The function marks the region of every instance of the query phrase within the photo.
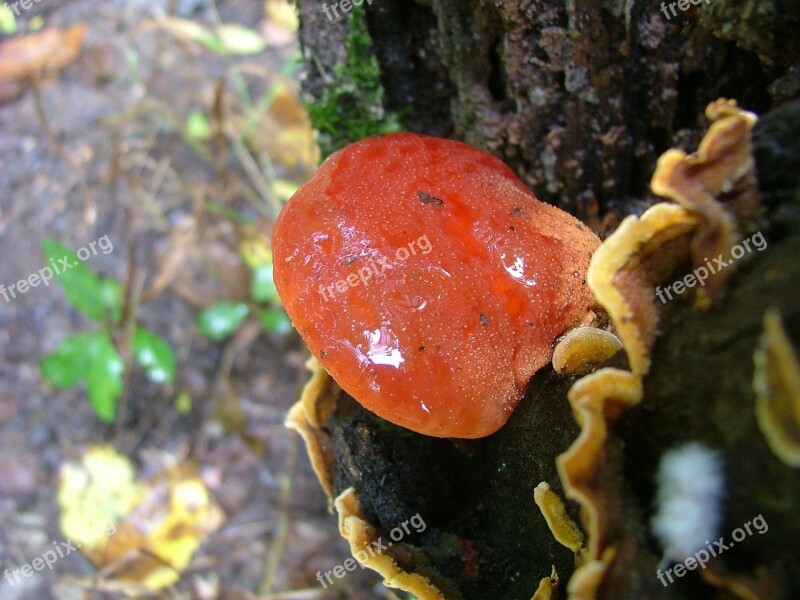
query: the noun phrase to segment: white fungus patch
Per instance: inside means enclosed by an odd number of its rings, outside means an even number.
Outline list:
[[[652,522],[653,531],[663,548],[665,561],[682,561],[712,540],[717,539],[722,521],[722,502],[725,490],[723,463],[718,453],[702,444],[692,442],[668,451],[662,457],[657,476],[658,491],[656,500],[657,510]]]

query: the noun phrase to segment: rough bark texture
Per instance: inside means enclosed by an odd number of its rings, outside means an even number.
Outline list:
[[[558,204],[597,228],[605,214],[626,215],[651,201],[648,183],[658,156],[669,147],[695,148],[706,123],[702,113],[708,102],[722,96],[731,97],[750,110],[764,112],[800,93],[800,5],[793,0],[709,2],[682,12],[676,4],[674,17],[666,2],[667,20],[657,1],[538,0],[376,0],[335,17],[329,4],[330,21],[317,0],[299,0],[302,42],[307,73],[305,88],[311,106],[335,102],[340,120],[335,124],[340,136],[324,149],[328,152],[347,142],[347,123],[369,124],[364,133],[380,132],[387,115],[396,115],[408,130],[458,138],[488,150],[505,160],[541,199]],[[352,68],[363,68],[376,58],[380,81],[365,82]],[[372,42],[371,48],[353,47],[353,28],[365,25]],[[330,121],[315,118],[326,142]],[[331,89],[344,89],[332,99]],[[613,217],[605,225],[613,228]]]
[[[423,533],[402,540],[423,550],[431,566],[447,579],[448,600],[529,600],[540,579],[550,575],[553,565],[565,580],[573,570],[574,557],[571,551],[556,542],[533,501],[535,487],[544,480],[563,496],[555,467],[555,456],[568,447],[579,431],[564,400],[570,382],[545,369],[535,376],[528,393],[505,426],[497,433],[481,440],[467,441],[457,447],[452,441],[418,435],[384,422],[353,402],[349,409],[340,407],[330,428],[338,464],[337,493],[354,485],[369,521],[388,531],[418,512],[428,525]],[[571,506],[572,517],[577,519],[577,507]]]

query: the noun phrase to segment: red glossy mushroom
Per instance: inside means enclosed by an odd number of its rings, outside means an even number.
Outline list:
[[[532,375],[551,360],[555,337],[582,322],[594,301],[584,279],[590,258],[600,240],[584,225],[565,212],[537,200],[504,163],[487,153],[458,141],[403,133],[366,138],[330,155],[313,178],[292,197],[277,220],[273,235],[275,282],[289,316],[314,355],[340,386],[366,408],[394,423],[425,435],[475,439],[495,432],[508,420]]]

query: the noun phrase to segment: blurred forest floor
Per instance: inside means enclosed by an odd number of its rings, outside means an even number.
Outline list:
[[[60,526],[64,502],[78,503],[90,494],[83,487],[77,498],[64,500],[59,478],[66,464],[79,464],[87,447],[105,444],[131,459],[142,482],[167,465],[194,469],[223,516],[217,528],[198,538],[199,548],[177,582],[149,594],[116,581],[114,563],[99,570],[82,554],[72,553],[12,585],[10,578],[0,579],[0,599],[124,597],[316,599],[386,597],[375,575],[359,569],[325,591],[316,581],[315,572],[329,570],[350,556],[295,433],[283,428],[284,416],[306,378],[306,351],[295,334],[276,327],[266,333],[255,318],[246,318],[231,335],[214,342],[198,330],[197,314],[217,302],[249,303],[253,255],[268,255],[268,236],[277,206],[314,171],[318,155],[296,85],[298,45],[288,4],[227,0],[216,3],[133,0],[41,1],[17,17],[17,34],[0,36],[1,41],[83,23],[87,28],[72,57],[43,75],[40,68],[5,86],[0,59],[0,280],[7,288],[48,265],[42,243],[48,236],[75,250],[107,236],[114,250],[90,256],[84,264],[98,275],[121,283],[125,311],[119,323],[102,325],[122,347],[136,322],[163,337],[172,348],[177,365],[173,382],[153,382],[125,356],[124,389],[117,401],[117,423],[102,423],[91,407],[84,384],[60,390],[43,379],[38,363],[71,335],[96,329],[54,281],[0,302],[0,573],[28,564],[67,538]],[[207,32],[221,32],[220,25],[244,26],[248,31],[233,28],[223,49]],[[118,482],[113,473],[87,483],[114,488]],[[170,492],[160,490],[161,510],[166,511]],[[34,38],[30,51],[44,48],[44,41]],[[122,527],[111,539],[123,545]],[[58,53],[71,50],[59,41]]]

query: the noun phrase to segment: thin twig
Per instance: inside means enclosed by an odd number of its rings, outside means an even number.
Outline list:
[[[276,219],[281,209],[281,204],[272,192],[269,183],[256,162],[242,142],[237,133],[229,123],[225,123],[225,132],[232,147],[234,152],[251,181],[258,191],[266,206],[267,214],[272,220]]]
[[[56,152],[68,168],[77,174],[79,183],[83,197],[84,209],[87,210],[91,207],[91,199],[88,187],[86,183],[84,174],[79,165],[72,159],[61,141],[54,132],[44,109],[38,78],[32,78],[30,81],[31,85],[35,111],[42,127],[43,133],[53,146]]]
[[[127,274],[124,291],[124,301],[119,323],[118,347],[121,352],[124,366],[123,379],[123,389],[116,410],[116,436],[119,440],[124,431],[125,416],[127,405],[129,385],[133,363],[133,344],[141,297],[144,287],[145,273],[139,266],[136,259],[136,243],[129,248],[128,255]]]
[[[294,483],[294,473],[298,452],[298,443],[296,435],[291,435],[289,450],[286,461],[284,473],[280,477],[281,496],[278,511],[275,533],[266,562],[261,584],[259,588],[260,594],[268,594],[272,591],[286,546],[291,523],[290,510],[290,505]]]

